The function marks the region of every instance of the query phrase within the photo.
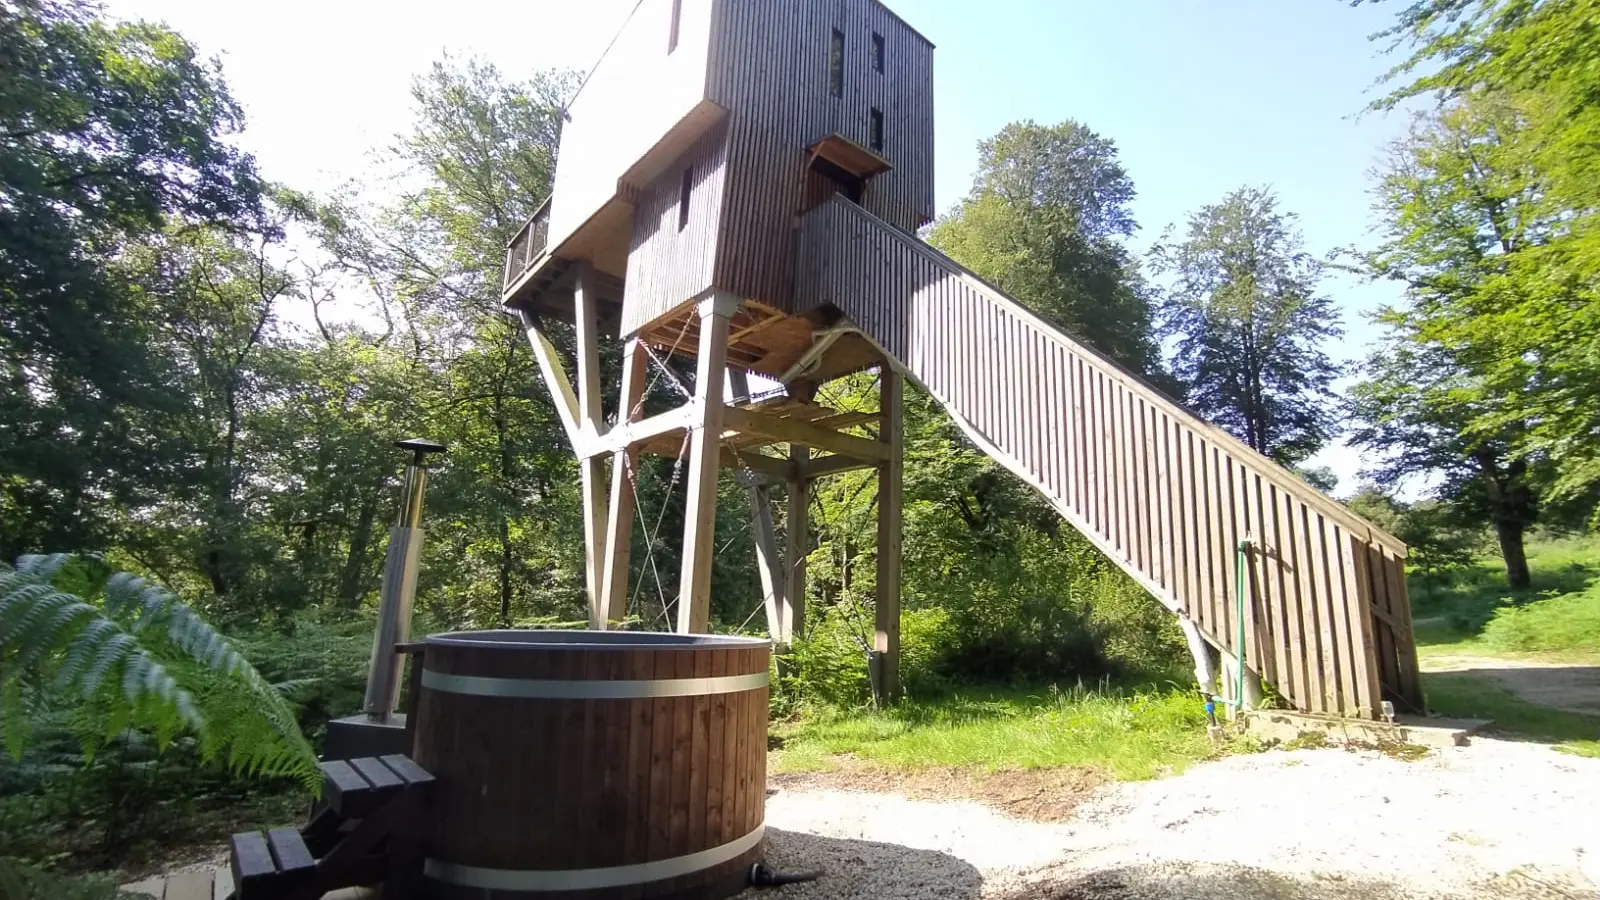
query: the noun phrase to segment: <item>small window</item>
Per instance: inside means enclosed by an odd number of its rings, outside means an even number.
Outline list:
[[[676,48],[679,42],[682,4],[682,0],[672,0],[671,7],[668,47],[667,51],[670,55]]]
[[[876,152],[882,152],[884,143],[884,123],[882,111],[874,107],[870,110],[869,127],[869,148]]]
[[[844,33],[836,28],[832,33],[829,60],[829,94],[834,97],[842,97],[843,87]]]
[[[885,46],[884,37],[880,34],[874,32],[872,36],[871,55],[871,62],[873,70],[879,73],[884,72]]]
[[[680,193],[678,207],[678,230],[683,230],[686,226],[688,221],[690,200],[692,189],[693,172],[692,167],[688,167],[683,170],[680,188]]]

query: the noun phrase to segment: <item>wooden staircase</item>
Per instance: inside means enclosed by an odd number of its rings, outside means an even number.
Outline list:
[[[1167,607],[1196,627],[1206,642],[1227,656],[1242,653],[1247,667],[1300,710],[1369,719],[1383,717],[1383,702],[1421,713],[1423,704],[1403,575],[1404,544],[1178,404],[1109,359],[1060,330],[925,243],[837,195],[802,217],[794,305],[799,310],[833,305],[940,404],[974,443],[1040,492],[1070,523]],[[1246,594],[1241,618],[1235,589],[1241,576]],[[1237,561],[1240,541],[1247,547],[1242,568]]]
[[[324,781],[321,795],[305,828],[278,828],[234,834],[230,842],[230,866],[234,900],[322,900],[328,893],[348,888],[384,883],[384,896],[393,900],[414,894],[421,877],[421,857],[416,845],[423,810],[435,778],[405,755],[321,762]]]

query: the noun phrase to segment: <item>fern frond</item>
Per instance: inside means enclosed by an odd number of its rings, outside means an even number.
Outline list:
[[[252,774],[294,776],[312,790],[321,780],[314,754],[285,698],[218,632],[170,592],[129,573],[115,573],[103,583],[103,609],[54,587],[49,579],[60,575],[75,558],[70,553],[22,557],[13,571],[0,568],[0,657],[26,662],[26,666],[7,665],[0,673],[0,687],[20,671],[51,672],[50,682],[57,691],[70,692],[100,711],[101,734],[114,734],[130,726],[151,727],[162,741],[169,741],[181,727],[194,731],[207,758],[224,755],[231,769]]]

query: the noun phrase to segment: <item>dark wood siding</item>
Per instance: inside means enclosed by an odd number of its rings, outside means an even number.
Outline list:
[[[931,218],[933,211],[932,45],[875,0],[720,0],[713,17],[707,97],[729,109],[728,208],[722,224],[716,268],[717,287],[787,310],[791,298],[794,267],[793,223],[805,197],[805,147],[834,133],[867,147],[872,108],[883,111],[884,158],[894,167],[867,182],[863,206],[898,227],[911,231]],[[828,78],[829,45],[835,29],[845,35],[842,97],[830,97]],[[884,72],[872,67],[872,35],[884,37]]]
[[[636,200],[632,238],[626,276],[622,334],[627,335],[713,286],[715,249],[724,208],[725,163],[727,155],[727,126],[722,124],[706,134],[674,165],[662,172]],[[689,205],[680,230],[680,203],[685,169],[690,175]]]
[[[1189,616],[1215,644],[1231,652],[1239,644],[1236,608],[1237,544],[1247,537],[1244,653],[1248,665],[1302,710],[1374,718],[1385,698],[1419,711],[1422,701],[1403,575],[1405,546],[1219,429],[1197,418],[1111,361],[1059,331],[932,248],[845,200],[833,198],[802,218],[795,309],[835,305],[937,399],[977,444],[1046,496],[1062,515],[1164,604]]]
[[[436,675],[549,682],[668,681],[766,675],[770,661],[768,647],[568,647],[550,650],[429,643],[416,711],[415,760],[438,779],[427,842],[429,857],[443,864],[534,873],[624,867],[688,855],[729,844],[763,827],[769,691],[766,686],[715,693],[691,690],[680,696],[579,699],[522,698],[452,692],[426,686]],[[463,885],[456,879],[435,877],[426,896],[452,900],[481,900],[486,897],[726,897],[738,891],[763,848],[759,843],[735,857],[673,878],[579,891],[501,891]]]

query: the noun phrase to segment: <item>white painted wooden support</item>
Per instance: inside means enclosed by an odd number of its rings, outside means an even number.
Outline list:
[[[878,467],[878,505],[876,577],[876,631],[874,648],[877,654],[879,699],[884,704],[893,703],[899,694],[900,621],[902,541],[903,434],[902,375],[886,362],[881,368],[880,381],[881,441],[888,449],[888,458]]]
[[[782,594],[785,585],[778,551],[776,534],[768,491],[752,471],[746,468],[736,468],[736,477],[745,488],[751,508],[752,522],[752,534],[769,636],[780,646],[788,642],[781,639],[781,609],[784,604]],[[729,369],[728,374],[729,393],[734,402],[741,402],[749,399],[748,377],[743,370]]]
[[[537,317],[527,310],[519,308],[518,313],[547,387],[551,392],[553,404],[570,442],[576,452],[582,457],[585,444],[578,418],[578,402],[571,383],[554,345],[539,328]]]
[[[578,376],[576,404],[577,420],[581,434],[598,438],[603,431],[599,376],[598,292],[592,268],[584,264],[579,266],[574,293],[576,359]],[[580,497],[584,522],[585,556],[585,585],[588,604],[590,629],[604,629],[607,612],[602,585],[602,569],[607,552],[604,456],[579,453]]]
[[[633,520],[635,516],[634,480],[639,454],[637,447],[624,445],[613,453],[609,504],[601,594],[605,601],[605,614],[601,622],[601,628],[625,618]],[[618,420],[619,428],[641,416],[647,356],[641,342],[635,338],[628,341],[623,351]]]
[[[686,476],[686,505],[676,629],[679,633],[703,633],[708,628],[720,441],[725,405],[723,395],[729,321],[741,304],[737,296],[719,292],[699,303],[700,333],[693,407],[695,411]]]

